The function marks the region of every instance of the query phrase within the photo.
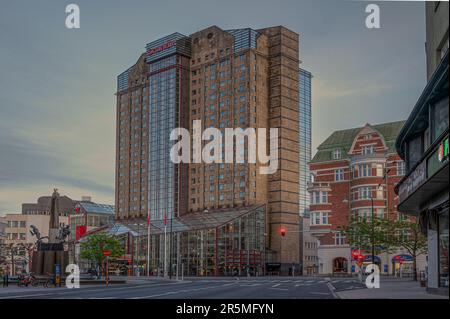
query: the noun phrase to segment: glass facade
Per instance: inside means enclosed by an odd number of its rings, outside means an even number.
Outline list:
[[[307,190],[307,185],[310,175],[308,163],[311,159],[311,109],[312,105],[311,100],[311,82],[312,76],[310,72],[300,69],[299,76],[299,99],[300,103],[299,108],[299,211],[301,216],[307,215],[309,210],[310,201],[310,197]]]
[[[151,219],[164,219],[164,216],[170,217],[176,210],[177,205],[175,195],[175,166],[170,159],[170,150],[173,142],[170,139],[170,132],[177,127],[177,110],[178,106],[177,99],[177,55],[172,55],[149,65],[150,77],[149,110],[149,130],[148,191],[148,200]]]
[[[168,220],[166,224],[161,220],[151,221],[150,230],[150,270],[153,275],[158,275],[168,274],[172,264],[172,275],[183,272],[184,276],[243,275],[248,273],[252,275],[260,275],[264,274],[265,254],[265,206],[258,206],[245,209],[210,213],[194,213]],[[133,260],[142,268],[146,270],[148,246],[148,231],[147,224],[132,221],[115,225],[108,231],[112,234],[121,235],[127,232],[132,235],[134,244],[128,247],[130,254],[136,256]]]
[[[237,52],[246,49],[256,49],[256,41],[258,36],[258,32],[254,30],[249,28],[244,28],[246,29],[237,29],[229,30],[225,31],[233,35],[235,40],[234,45],[234,51]]]

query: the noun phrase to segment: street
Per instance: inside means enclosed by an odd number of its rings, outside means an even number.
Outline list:
[[[139,278],[131,279],[125,284],[119,284],[107,286],[103,285],[83,285],[78,289],[69,289],[65,287],[58,288],[28,287],[19,287],[12,285],[7,288],[0,289],[0,299],[20,299],[24,298],[37,299],[159,299],[334,299],[338,298],[335,292],[359,289],[367,289],[354,278],[296,277],[297,278],[285,277],[233,278],[216,278],[187,278],[183,281]]]

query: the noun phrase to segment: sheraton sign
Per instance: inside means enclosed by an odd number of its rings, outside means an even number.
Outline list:
[[[154,55],[155,54],[166,50],[175,46],[176,44],[176,42],[172,40],[165,43],[154,48],[149,48],[147,52],[148,54],[148,56]]]

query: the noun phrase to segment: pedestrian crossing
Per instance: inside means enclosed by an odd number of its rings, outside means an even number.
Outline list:
[[[356,283],[359,281],[356,279],[332,279],[334,280],[317,279],[313,280],[309,279],[292,279],[288,280],[284,279],[245,279],[238,278],[234,279],[199,279],[194,281],[208,283],[233,283],[248,284],[261,283],[284,284],[288,283],[299,284],[323,284],[328,282],[333,284],[338,283],[345,283],[347,284],[352,283]]]

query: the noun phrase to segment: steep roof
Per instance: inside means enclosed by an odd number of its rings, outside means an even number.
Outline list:
[[[332,161],[332,152],[336,149],[341,149],[342,158],[348,158],[348,153],[354,140],[363,127],[359,127],[350,129],[335,131],[321,144],[320,144],[314,157],[310,162],[313,163],[328,161]],[[397,122],[392,122],[374,125],[371,126],[378,131],[384,137],[389,153],[396,153],[395,145],[395,141],[405,122],[406,121],[395,121]]]

